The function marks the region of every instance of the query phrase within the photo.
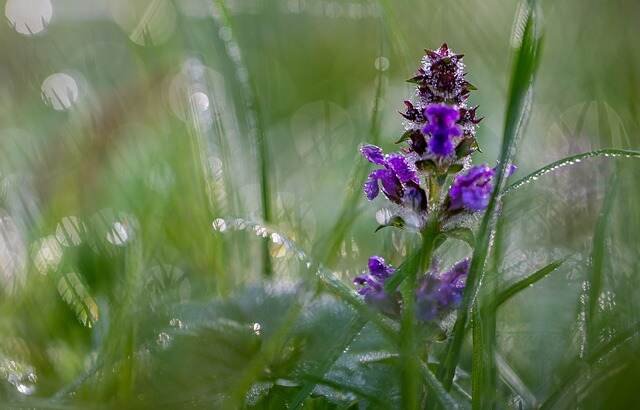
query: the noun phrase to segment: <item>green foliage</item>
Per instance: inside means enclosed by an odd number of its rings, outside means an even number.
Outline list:
[[[21,25],[0,24],[0,144],[0,407],[56,409],[126,408],[369,409],[418,408],[634,408],[640,371],[638,332],[639,188],[637,183],[640,134],[638,91],[637,4],[571,0],[552,5],[525,0],[520,7],[495,0],[462,3],[440,2],[222,1],[200,2],[115,0],[103,9],[87,2],[53,3],[53,20],[25,20],[31,29],[47,25],[37,36],[19,32]],[[453,227],[434,226],[427,236],[399,230],[399,219],[372,233],[377,201],[364,206],[361,187],[370,166],[356,152],[362,142],[379,144],[389,153],[402,127],[396,112],[410,87],[399,89],[424,47],[436,47],[445,38],[455,50],[464,50],[472,82],[480,87],[469,103],[480,104],[486,116],[478,131],[479,159],[491,163],[498,159],[497,187],[479,227],[471,219]],[[428,325],[415,320],[417,277],[435,261],[444,265],[472,254],[471,272],[461,309]],[[372,254],[383,255],[398,268],[384,289],[406,295],[401,319],[384,316],[355,292],[351,282]],[[74,81],[49,88],[53,73],[65,73]],[[541,56],[541,5],[545,10],[545,54]],[[506,168],[511,162],[527,173],[507,179]],[[10,13],[10,0],[2,3],[10,24],[16,18]],[[419,166],[436,170],[436,162],[424,161]],[[477,148],[460,144],[458,155]],[[506,36],[514,13],[513,37]],[[494,137],[503,120],[502,139]]]

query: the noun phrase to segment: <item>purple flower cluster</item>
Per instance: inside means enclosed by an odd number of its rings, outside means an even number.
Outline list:
[[[454,155],[454,149],[460,145],[474,149],[476,145],[475,136],[477,125],[482,119],[476,117],[477,107],[467,109],[466,102],[471,90],[476,89],[465,78],[463,55],[453,53],[445,43],[438,50],[427,50],[417,74],[409,81],[416,84],[416,96],[414,101],[405,101],[405,112],[400,113],[406,120],[404,125],[410,136],[412,150],[425,159],[433,159],[442,166],[449,165],[472,152],[470,149],[462,150],[462,155]],[[451,125],[445,128],[432,125],[434,121],[438,121],[445,118]],[[447,105],[452,110],[457,110],[456,114],[450,113],[441,108],[437,109],[432,108],[434,104],[440,107]]]
[[[424,274],[420,280],[420,284],[416,292],[417,315],[418,319],[427,322],[443,315],[455,308],[460,304],[469,268],[469,259],[464,259],[457,263],[446,272],[437,272],[436,268]],[[385,291],[384,287],[385,281],[395,273],[395,269],[378,256],[374,256],[369,259],[368,271],[354,279],[358,293],[364,297],[365,301],[390,316],[396,316],[400,313],[401,301],[398,292],[391,294]]]
[[[485,209],[493,187],[493,173],[487,166],[470,169],[470,156],[477,148],[475,137],[476,128],[481,119],[476,118],[477,107],[470,109],[466,108],[466,101],[473,86],[465,80],[463,56],[452,52],[444,43],[439,49],[427,51],[416,76],[409,81],[416,84],[415,101],[405,101],[406,111],[402,114],[406,120],[405,125],[407,130],[399,142],[407,141],[407,145],[398,152],[386,154],[376,145],[363,145],[360,152],[369,162],[381,166],[369,174],[363,188],[366,198],[373,200],[381,193],[396,206],[392,216],[399,226],[421,229],[431,209],[435,209],[439,206],[449,212],[477,212]],[[438,201],[428,195],[440,190],[448,174],[469,171],[455,178],[448,197]],[[436,183],[441,185],[434,188]]]
[[[470,264],[469,259],[463,259],[457,263],[447,271],[440,273],[434,271],[427,274],[422,280],[416,294],[417,300],[417,314],[420,320],[429,321],[455,308],[460,304],[465,286]]]
[[[385,154],[381,148],[373,145],[363,145],[360,150],[365,159],[379,167],[369,174],[363,188],[366,197],[373,201],[381,192],[393,204],[386,223],[381,225],[415,229],[422,232],[428,221],[434,221],[438,230],[450,221],[454,223],[454,215],[479,212],[487,208],[494,186],[495,170],[486,165],[471,166],[471,156],[477,149],[476,130],[481,119],[476,117],[477,107],[468,108],[466,102],[473,87],[465,78],[463,55],[455,54],[444,43],[438,50],[427,50],[416,75],[408,81],[416,85],[415,96],[411,101],[405,101],[404,120],[405,132],[398,142],[406,144],[397,152]],[[419,318],[429,321],[457,305],[462,295],[469,266],[469,260],[462,260],[446,272],[438,273],[433,269],[422,278],[416,294]],[[359,291],[368,303],[374,304],[387,314],[399,313],[401,302],[399,294],[389,295],[384,289],[384,282],[394,274],[394,269],[381,258],[374,255],[369,261],[369,272],[354,279]]]
[[[426,194],[419,184],[419,177],[415,165],[408,160],[408,158],[398,153],[385,155],[380,148],[372,145],[365,145],[361,147],[361,154],[370,162],[374,164],[380,165],[384,168],[373,170],[369,175],[364,185],[364,192],[368,199],[372,200],[377,197],[381,186],[383,194],[391,201],[399,205],[405,205],[417,211],[421,210],[426,211],[427,205],[426,198]]]
[[[392,266],[387,264],[383,258],[378,256],[371,256],[368,262],[368,272],[357,276],[354,280],[354,284],[358,287],[357,292],[364,297],[366,302],[372,304],[385,313],[390,315],[394,315],[398,313],[400,308],[398,295],[392,295],[384,291],[385,281],[396,271]]]

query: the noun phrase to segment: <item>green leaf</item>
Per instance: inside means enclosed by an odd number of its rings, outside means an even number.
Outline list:
[[[464,157],[472,153],[474,149],[477,149],[477,141],[473,138],[465,138],[458,144],[455,150],[456,152],[456,157],[459,159]]]
[[[323,356],[316,361],[317,365],[313,370],[311,374],[323,379],[325,375],[359,334],[367,322],[362,319],[354,319],[346,332],[337,336],[341,339],[331,348],[325,350]],[[294,409],[298,409],[302,407],[306,398],[312,393],[317,383],[312,380],[306,380],[306,381],[290,403],[290,408]]]
[[[464,168],[463,164],[452,164],[452,165],[448,167],[447,172],[450,174],[455,174],[459,172]]]
[[[415,164],[419,171],[428,172],[434,173],[437,169],[437,166],[434,161],[429,159],[424,159],[426,160],[421,160],[416,162]]]
[[[443,241],[447,237],[463,241],[467,243],[472,249],[475,244],[475,239],[473,231],[469,228],[462,227],[458,227],[442,232],[436,240],[439,241]]]
[[[399,144],[405,141],[410,140],[412,135],[417,132],[418,133],[420,132],[416,130],[407,130],[407,131],[403,133],[401,137],[396,141],[395,140],[395,144]]]
[[[451,388],[453,377],[458,363],[463,342],[470,308],[474,305],[484,273],[484,268],[490,245],[490,239],[495,226],[501,193],[506,183],[507,168],[511,163],[516,150],[518,137],[530,106],[530,93],[537,68],[540,54],[541,38],[537,25],[538,13],[534,10],[535,2],[523,3],[526,18],[521,42],[515,53],[509,91],[502,145],[500,153],[499,165],[495,179],[495,186],[479,229],[462,302],[456,321],[451,339],[447,347],[442,365],[438,372],[438,376],[447,390]]]

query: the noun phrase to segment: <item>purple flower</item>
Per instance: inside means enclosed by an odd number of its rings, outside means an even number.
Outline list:
[[[390,294],[384,291],[384,284],[386,280],[395,273],[395,269],[390,265],[386,264],[385,260],[381,257],[377,256],[371,256],[368,262],[368,273],[364,273],[356,277],[353,282],[357,287],[357,292],[364,297],[365,301],[375,306],[385,313],[390,314],[396,314],[399,310],[399,299],[397,294]]]
[[[495,170],[486,165],[479,165],[471,168],[465,174],[461,174],[456,177],[449,191],[449,210],[454,211],[454,210],[483,211],[488,205],[493,187],[493,179]]]
[[[431,104],[425,110],[425,115],[429,122],[422,128],[422,132],[431,136],[428,142],[429,151],[438,157],[447,157],[453,154],[455,150],[455,146],[452,139],[459,136],[463,133],[460,128],[456,123],[460,117],[459,109],[443,104]]]
[[[429,321],[446,312],[459,306],[462,299],[468,273],[469,269],[469,259],[464,259],[458,262],[447,271],[442,273],[437,273],[434,271],[429,272],[422,281],[416,293],[417,311],[418,318],[425,321]]]
[[[402,155],[398,153],[384,155],[382,150],[378,147],[373,145],[362,145],[361,152],[368,161],[378,165],[382,165],[384,168],[375,170],[370,173],[364,185],[363,189],[368,199],[373,200],[379,193],[380,185],[385,196],[390,200],[398,204],[402,204],[406,186],[410,185],[419,187],[419,178],[414,166]]]

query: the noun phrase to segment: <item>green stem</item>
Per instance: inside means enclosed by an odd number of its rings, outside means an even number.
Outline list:
[[[418,274],[427,270],[430,265],[436,236],[439,232],[438,218],[436,214],[428,222],[422,232],[422,243],[419,262],[409,273],[402,286],[403,299],[404,303],[401,324],[400,346],[402,367],[402,397],[404,409],[418,409],[418,396],[421,377],[420,363],[416,340],[416,312],[415,297],[418,281]]]

